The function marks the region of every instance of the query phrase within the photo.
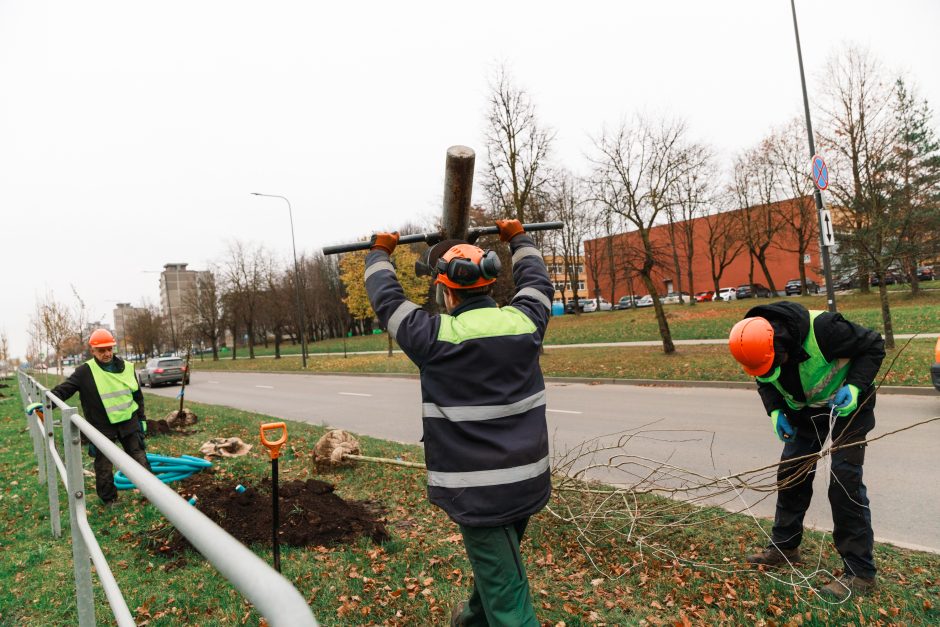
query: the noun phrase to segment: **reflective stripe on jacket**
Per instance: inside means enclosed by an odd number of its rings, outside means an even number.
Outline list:
[[[467,298],[452,314],[432,315],[406,299],[387,255],[379,250],[368,254],[365,271],[367,292],[378,317],[421,372],[423,435],[430,501],[443,509],[454,521],[467,526],[497,526],[513,522],[538,512],[550,497],[550,466],[544,382],[538,361],[541,343],[549,318],[553,288],[540,253],[526,234],[512,239],[513,275],[517,290],[509,306],[499,308],[489,296]]]
[[[820,350],[816,336],[816,319],[824,312],[819,310],[809,310],[810,328],[802,347],[810,357],[799,364],[798,371],[806,402],[798,400],[782,386],[778,377],[771,384],[780,392],[788,406],[793,409],[801,409],[807,407],[821,407],[826,406],[835,393],[844,383],[850,366],[850,360],[845,358],[828,361]]]
[[[124,370],[120,373],[104,371],[93,358],[85,362],[90,368],[97,390],[105,409],[109,422],[113,424],[124,422],[131,418],[138,407],[133,395],[139,388],[134,368],[130,362],[125,362]]]

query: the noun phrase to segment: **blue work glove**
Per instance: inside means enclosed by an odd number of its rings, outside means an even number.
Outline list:
[[[782,410],[777,409],[772,411],[770,415],[775,432],[780,440],[784,442],[790,441],[796,435],[796,430],[790,423]]]
[[[829,408],[835,407],[838,410],[837,415],[841,417],[847,416],[856,410],[858,406],[859,388],[852,384],[847,384],[838,389],[834,396],[829,402]]]

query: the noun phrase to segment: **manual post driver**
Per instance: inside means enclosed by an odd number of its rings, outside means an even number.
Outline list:
[[[272,526],[273,558],[275,570],[280,571],[279,538],[278,540],[279,517],[278,474],[278,462],[280,447],[287,442],[287,433],[286,424],[282,422],[262,424],[260,428],[260,436],[262,444],[268,449],[272,466]],[[268,440],[266,432],[279,430],[283,430],[281,436],[275,440]]]

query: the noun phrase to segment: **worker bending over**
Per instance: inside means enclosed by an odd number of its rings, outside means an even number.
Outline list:
[[[732,329],[729,340],[730,352],[747,373],[757,378],[759,393],[778,437],[785,442],[778,471],[778,493],[771,542],[763,552],[746,557],[749,563],[770,566],[799,562],[804,517],[812,497],[816,458],[800,459],[818,454],[830,430],[830,412],[835,414],[832,430],[831,474],[828,495],[832,510],[834,543],[844,563],[844,574],[823,587],[819,592],[839,600],[869,592],[875,588],[876,567],[873,558],[873,534],[869,504],[863,479],[866,434],[875,426],[875,393],[873,382],[885,355],[884,342],[880,334],[846,320],[841,314],[809,310],[798,304],[785,301],[753,308]]]

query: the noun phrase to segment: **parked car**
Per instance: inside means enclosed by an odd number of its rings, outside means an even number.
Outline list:
[[[578,299],[578,306],[581,311],[585,313],[589,313],[597,311],[597,304],[594,300],[590,299]]]
[[[715,300],[715,292],[711,290],[707,291],[696,293],[694,297],[696,302],[710,302]]]
[[[835,290],[847,290],[856,288],[859,286],[857,276],[853,274],[848,275],[842,275],[833,279],[833,285]]]
[[[662,304],[680,304],[680,293],[673,292],[669,292],[664,296],[660,298]],[[685,292],[681,292],[682,302],[685,303],[690,300],[689,294]]]
[[[736,288],[732,287],[724,287],[720,288],[718,294],[713,297],[713,300],[720,301],[728,302],[737,299],[737,292]]]
[[[921,266],[916,269],[916,275],[919,281],[933,281],[935,278],[934,268],[931,266]]]
[[[600,297],[596,302],[597,310],[602,311],[611,311],[612,307],[611,303],[602,297]]]
[[[638,297],[634,295],[626,295],[619,298],[618,302],[613,305],[613,310],[625,310],[634,307]]]
[[[138,379],[141,386],[148,386],[152,388],[161,384],[184,383],[189,384],[189,374],[182,359],[175,357],[160,357],[148,360],[142,369],[137,371]]]
[[[653,300],[651,296],[647,294],[642,297],[636,301],[636,307],[639,308],[653,306]]]
[[[789,280],[785,287],[785,293],[787,296],[794,295],[801,295],[802,291],[802,284],[800,278]],[[818,284],[814,281],[807,279],[806,282],[807,292],[811,294],[819,294],[820,288]]]
[[[759,283],[754,283],[752,291],[752,286],[748,284],[745,284],[738,287],[736,291],[736,298],[739,299],[755,297],[766,297],[768,298],[772,296],[771,291],[765,286]]]

